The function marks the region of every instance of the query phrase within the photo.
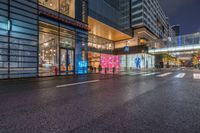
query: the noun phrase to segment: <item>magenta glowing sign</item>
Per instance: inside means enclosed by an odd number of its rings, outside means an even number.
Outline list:
[[[107,68],[112,69],[114,67],[117,69],[121,68],[120,67],[120,56],[117,56],[105,54],[101,54],[101,64],[102,68]]]

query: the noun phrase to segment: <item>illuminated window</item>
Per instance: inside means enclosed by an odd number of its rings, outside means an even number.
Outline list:
[[[57,74],[59,74],[59,66],[60,68],[60,74],[63,75],[69,74],[73,74],[74,70],[75,63],[74,60],[75,38],[75,32],[64,28],[55,26],[47,23],[41,22],[39,24],[40,28],[39,41],[39,75],[42,76],[53,76]],[[60,59],[60,64],[59,62]]]
[[[75,17],[75,8],[74,4],[75,6],[74,0],[60,0],[60,13],[62,13],[73,18]]]
[[[69,16],[73,18],[75,18],[75,0],[39,0],[40,5],[42,5],[53,10],[61,13],[65,15]],[[59,4],[60,2],[60,6]]]
[[[59,0],[39,0],[39,4],[51,9],[57,11],[59,11]]]
[[[58,52],[59,44],[58,27],[44,23],[40,23],[40,27],[39,42],[39,75],[42,76],[48,76],[55,75],[55,67],[59,68],[58,67],[59,61],[59,56]]]

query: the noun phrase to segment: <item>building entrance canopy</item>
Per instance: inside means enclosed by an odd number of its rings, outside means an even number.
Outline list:
[[[90,17],[88,17],[88,22],[90,29],[90,33],[95,35],[109,40],[116,41],[128,39],[132,38],[132,37],[118,30],[103,23]]]
[[[158,40],[151,42],[148,44],[149,48],[148,52],[152,54],[170,53],[174,52],[178,52],[193,51],[200,50],[200,32],[192,34],[186,35],[185,35],[174,37],[169,37],[166,39]]]

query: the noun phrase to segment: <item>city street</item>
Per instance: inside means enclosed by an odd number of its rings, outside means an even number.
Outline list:
[[[17,80],[4,80],[0,81],[0,133],[65,133],[69,132],[82,133],[195,133],[199,132],[200,122],[200,72],[196,70],[175,70],[171,71],[151,72],[135,72],[112,77],[112,75],[108,76],[100,75],[94,75],[71,77],[45,78]]]

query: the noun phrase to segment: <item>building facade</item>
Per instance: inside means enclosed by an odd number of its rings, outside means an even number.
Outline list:
[[[181,33],[180,29],[181,27],[178,23],[177,25],[173,25],[172,28],[174,31],[176,36],[180,36]]]
[[[67,75],[77,73],[87,73],[87,69],[84,70],[83,66],[87,66],[87,51],[87,40],[88,36],[87,15],[87,6],[88,2],[85,0],[24,0],[23,2],[20,0],[5,0],[0,2],[0,71],[0,79],[15,78],[31,77],[44,76]]]
[[[158,1],[156,0],[131,0],[131,26],[133,33],[134,37],[128,40],[124,40],[115,42],[115,49],[114,51],[117,56],[119,54],[124,57],[121,61],[123,66],[121,70],[127,70],[127,67],[129,70],[136,69],[147,69],[154,68],[156,62],[155,61],[155,56],[151,54],[148,53],[148,44],[152,41],[163,38],[173,37],[175,34],[168,21],[168,18],[163,11]],[[127,53],[124,49],[129,46],[130,51]],[[127,56],[128,53],[128,57]]]
[[[131,38],[132,38],[132,31],[130,25],[130,0],[89,0],[89,11],[88,24],[90,28],[89,34],[88,49],[88,60],[89,72],[98,72],[98,68],[102,68],[102,72],[105,73],[105,71],[110,72],[111,74],[113,67],[117,69],[118,71],[120,68],[120,59],[119,57],[114,55],[115,42],[121,40],[125,40]]]
[[[133,28],[137,28],[144,27],[148,28],[149,30],[159,38],[165,38],[169,36],[170,25],[168,21],[168,18],[163,11],[158,1],[156,0],[132,0],[131,7],[132,5],[132,17],[131,24]]]
[[[92,72],[99,72],[106,73],[113,72],[113,67],[118,71],[140,69],[146,69],[154,67],[154,56],[148,53],[148,48],[146,44],[150,41],[160,38],[164,38],[172,35],[173,33],[167,20],[167,18],[159,5],[158,1],[144,0],[59,0],[24,0],[23,2],[20,0],[5,0],[0,2],[0,79],[33,77],[52,76],[62,75],[85,74]]]

